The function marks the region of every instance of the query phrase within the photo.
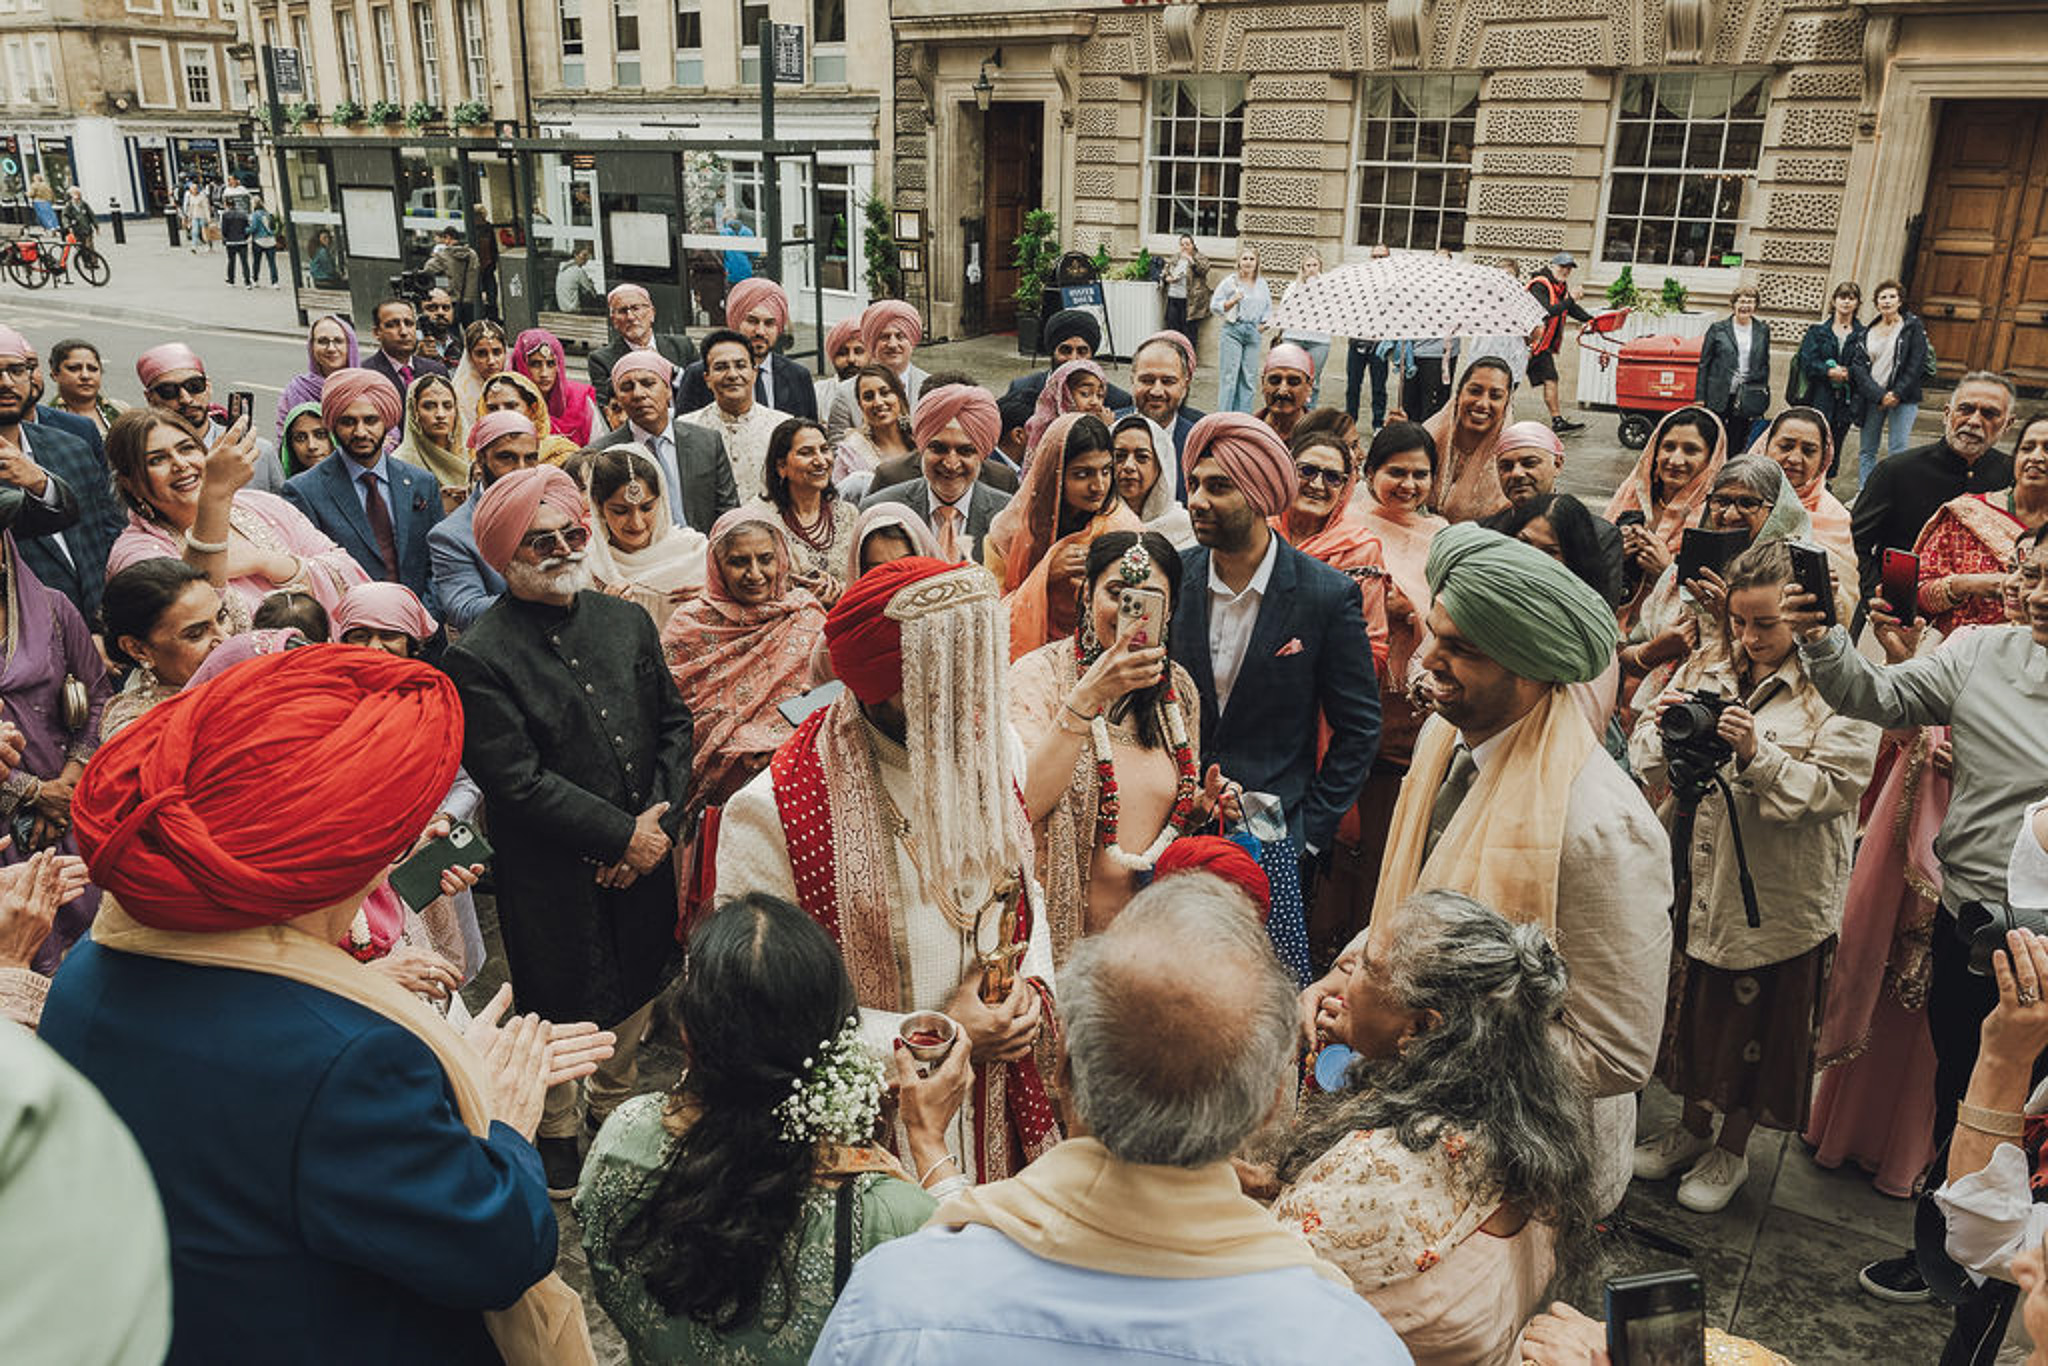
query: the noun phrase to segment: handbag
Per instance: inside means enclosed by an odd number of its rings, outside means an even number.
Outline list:
[[[1748,382],[1742,385],[1738,393],[1738,413],[1746,419],[1754,419],[1760,417],[1769,409],[1770,397],[1768,386],[1763,383]]]

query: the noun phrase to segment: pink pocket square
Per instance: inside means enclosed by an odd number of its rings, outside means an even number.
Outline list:
[[[1302,653],[1304,649],[1302,642],[1297,638],[1292,638],[1277,651],[1274,658],[1283,658]]]

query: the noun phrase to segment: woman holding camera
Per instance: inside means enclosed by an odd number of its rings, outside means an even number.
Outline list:
[[[1687,857],[1674,871],[1679,914],[1660,1079],[1686,1102],[1680,1123],[1636,1147],[1635,1176],[1653,1181],[1683,1170],[1678,1203],[1705,1214],[1723,1209],[1747,1179],[1746,1145],[1754,1125],[1794,1130],[1805,1123],[1812,1082],[1814,1030],[1846,891],[1859,799],[1869,780],[1878,739],[1877,727],[1836,714],[1811,685],[1778,602],[1793,577],[1790,555],[1782,542],[1756,544],[1730,564],[1725,575],[1725,648],[1692,655],[1634,730],[1629,757],[1647,787],[1671,789],[1659,809]],[[1755,924],[1749,917],[1732,826],[1738,827],[1755,896]]]

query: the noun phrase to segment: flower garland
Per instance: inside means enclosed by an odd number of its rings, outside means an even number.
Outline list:
[[[1195,801],[1200,788],[1199,773],[1170,676],[1158,711],[1168,740],[1177,770],[1175,799],[1167,821],[1157,838],[1143,854],[1131,854],[1118,844],[1120,800],[1114,769],[1107,717],[1099,713],[1089,720],[1098,791],[1096,844],[1116,866],[1131,872],[1149,872],[1171,841],[1182,836],[1193,822]],[[1075,636],[1076,667],[1083,672],[1104,650],[1092,629],[1087,629],[1084,610],[1084,629]]]
[[[883,1067],[860,1042],[858,1018],[849,1018],[844,1027],[824,1045],[819,1057],[804,1059],[801,1073],[791,1084],[791,1094],[772,1111],[780,1122],[780,1137],[789,1142],[829,1142],[852,1146],[869,1142],[880,1113],[884,1090]]]

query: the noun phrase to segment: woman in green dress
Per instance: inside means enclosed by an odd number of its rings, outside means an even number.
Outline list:
[[[672,1095],[642,1095],[617,1106],[590,1149],[575,1206],[597,1298],[623,1334],[634,1363],[806,1362],[852,1261],[881,1243],[919,1229],[944,1197],[967,1186],[943,1139],[973,1076],[964,1045],[921,1078],[906,1049],[896,1049],[887,1072],[862,1039],[853,988],[836,945],[816,921],[783,901],[755,893],[728,901],[691,937],[685,968],[657,1011],[679,1028],[689,1062]],[[875,1137],[891,1089],[917,1171],[907,1172]],[[836,1266],[835,1226],[840,1203],[851,1206],[850,1265]]]

